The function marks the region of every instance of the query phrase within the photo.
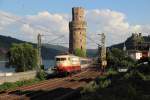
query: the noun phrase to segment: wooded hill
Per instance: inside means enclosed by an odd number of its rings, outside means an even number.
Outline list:
[[[110,48],[116,48],[123,49],[124,45],[126,46],[127,50],[136,50],[134,49],[139,50],[149,50],[150,44],[150,36],[143,36],[136,34],[135,36],[134,33],[131,37],[127,38],[127,40],[125,42],[117,44],[110,46]]]
[[[42,58],[45,59],[53,59],[55,55],[60,54],[58,53],[62,53],[68,51],[68,48],[62,46],[56,45],[47,44],[43,44],[42,48],[41,52],[42,50]],[[9,37],[4,36],[0,35],[0,54],[1,58],[4,58],[5,54],[6,54],[13,43],[27,43],[32,44],[35,48],[36,46],[36,44],[34,43],[32,43],[20,40],[15,38]]]
[[[57,45],[47,44],[43,44],[42,47],[41,52],[42,50],[42,58],[45,59],[54,59],[54,56],[68,51],[68,48],[63,46]],[[4,36],[0,35],[0,59],[6,58],[5,57],[5,56],[9,49],[13,43],[27,43],[32,44],[35,48],[36,46],[36,44],[34,43],[23,41],[12,37],[6,36]],[[95,49],[91,49],[87,50],[87,55],[91,57],[94,56],[96,56],[97,50]]]

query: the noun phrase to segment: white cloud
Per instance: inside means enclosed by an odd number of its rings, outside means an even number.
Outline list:
[[[13,33],[13,32],[17,32],[17,34],[7,34],[23,40],[34,42],[36,42],[37,36],[38,33],[51,35],[48,37],[43,39],[48,42],[49,41],[58,37],[59,36],[64,35],[66,36],[65,40],[64,38],[60,39],[62,40],[52,41],[56,43],[61,41],[62,42],[68,42],[69,30],[68,24],[70,20],[71,16],[71,12],[70,14],[67,14],[51,13],[47,11],[40,12],[34,15],[18,16],[7,12],[1,11],[0,12],[0,35],[4,30],[4,29],[9,31]],[[115,43],[118,43],[126,39],[133,32],[138,32],[149,33],[150,31],[150,25],[139,25],[141,24],[134,25],[130,24],[127,20],[127,16],[123,13],[115,11],[113,11],[109,9],[93,9],[95,10],[90,10],[86,11],[86,19],[88,26],[87,32],[88,36],[98,43],[100,38],[97,34],[102,33],[102,32],[106,33],[107,45],[111,45]],[[88,47],[92,48],[97,46],[95,44],[91,46],[92,42],[88,38]]]
[[[10,13],[5,12],[0,10],[0,30],[4,29],[5,28],[11,24],[15,22],[15,20],[12,20],[17,18],[19,19],[20,18]],[[12,18],[14,19],[10,19],[10,17]]]
[[[96,26],[97,30],[100,30],[104,32],[117,33],[115,32],[119,33],[126,32],[126,31],[129,27],[129,25],[126,21],[125,23],[125,15],[123,13],[112,11],[108,9],[104,10],[100,10],[96,9],[98,10],[91,10],[87,12],[87,18],[90,28],[95,28],[91,26],[94,26],[92,25]]]
[[[65,18],[67,17],[62,14],[52,14],[46,11],[43,12],[41,12],[36,15],[28,16],[26,18],[27,21],[35,26],[40,26],[44,27],[53,32],[57,32],[57,34],[66,33],[68,32],[68,20]]]
[[[98,42],[99,38],[101,37],[99,37],[95,34],[106,33],[106,39],[107,45],[110,45],[124,41],[132,32],[150,32],[150,25],[145,26],[143,25],[132,25],[127,21],[126,16],[124,13],[119,12],[110,10],[111,9],[93,9],[95,10],[91,10],[87,11],[86,17],[88,22],[88,32],[89,36],[92,36],[96,38],[93,40],[97,40],[98,43],[99,41]]]
[[[34,29],[32,28],[31,27],[29,24],[23,24],[21,28],[21,32],[22,31],[28,34],[33,34],[34,33]]]
[[[15,16],[15,18],[12,14],[5,12],[0,12],[0,29],[6,29],[5,31],[10,32],[14,33],[14,31],[18,33],[24,33],[22,34],[18,34],[18,36],[15,34],[9,34],[11,33],[6,34],[6,32],[5,33],[5,35],[8,35],[14,36],[20,39],[28,41],[35,42],[37,41],[37,34],[41,33],[42,34],[46,34],[51,35],[46,37],[48,38],[42,38],[45,39],[48,41],[49,41],[54,38],[56,38],[60,35],[64,34],[67,38],[68,37],[69,30],[68,27],[68,22],[69,18],[67,14],[53,14],[46,11],[42,11],[44,12],[40,12],[36,15],[28,15],[23,17]],[[65,39],[65,42],[69,42],[67,41],[69,40]],[[2,32],[5,30],[0,30]]]
[[[36,15],[34,15],[26,16],[24,19],[28,24],[22,26],[21,31],[28,34],[29,34],[30,32],[31,36],[32,34],[34,39],[36,34],[37,35],[39,33],[44,34],[48,34],[52,36],[50,37],[46,37],[48,38],[47,41],[49,41],[52,39],[50,38],[58,37],[58,35],[62,35],[63,34],[67,36],[68,34],[67,35],[68,31],[68,21],[66,16],[62,14],[52,14],[46,11],[42,11],[44,12],[40,12]]]

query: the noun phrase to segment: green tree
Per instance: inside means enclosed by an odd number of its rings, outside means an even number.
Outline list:
[[[20,72],[30,70],[32,70],[36,68],[38,60],[38,54],[37,49],[34,49],[33,46],[27,43],[22,43],[24,44],[13,44],[9,51],[9,62],[10,60],[9,64],[13,67],[15,68],[16,72]]]
[[[133,60],[125,54],[125,52],[121,50],[116,48],[113,48],[109,51],[107,51],[107,56],[108,66],[113,67],[111,68],[125,67],[134,67],[135,63],[134,60]]]
[[[86,51],[82,50],[78,48],[76,49],[75,50],[75,55],[81,57],[86,57]]]

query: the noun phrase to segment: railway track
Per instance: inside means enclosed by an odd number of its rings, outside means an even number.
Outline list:
[[[84,83],[83,82],[79,84],[79,82],[76,81],[72,82],[68,82],[66,83],[62,86],[60,86],[64,88],[59,88],[56,86],[58,89],[55,89],[52,94],[51,92],[50,92],[38,94],[31,96],[31,99],[34,100],[47,100],[45,99],[51,97],[51,99],[49,100],[59,100],[63,99],[66,100],[63,98],[65,98],[70,95],[73,95],[75,93],[77,95],[79,95],[79,90],[77,88],[86,84]],[[91,75],[94,77],[96,76],[93,76],[92,73],[88,73],[90,74],[87,74],[83,77],[81,78],[87,78],[89,77],[86,77]],[[78,90],[75,90],[76,89]]]
[[[22,90],[26,91],[31,90],[36,90],[39,89],[37,90],[41,89],[45,89],[42,87],[46,87],[46,90],[48,86],[52,86],[56,84],[56,83],[60,83],[65,80],[69,79],[71,77],[67,76],[69,77],[60,78],[53,80],[48,80],[48,81],[37,84],[29,86],[21,87],[16,90]],[[85,72],[82,72],[76,75],[73,75],[72,78],[78,76],[87,72],[88,71],[83,71]]]
[[[45,81],[41,83],[29,86],[26,86],[18,88],[14,91],[12,91],[8,92],[5,98],[8,98],[6,99],[2,99],[4,100],[8,100],[9,97],[9,100],[41,100],[60,100],[67,97],[67,96],[77,94],[75,95],[79,95],[79,87],[81,87],[83,86],[92,80],[99,75],[99,72],[97,72],[92,69],[93,70],[87,70],[72,76],[73,77],[58,78],[50,80]],[[0,100],[2,96],[0,94]],[[5,96],[4,94],[3,97]],[[64,100],[66,100],[65,98]]]

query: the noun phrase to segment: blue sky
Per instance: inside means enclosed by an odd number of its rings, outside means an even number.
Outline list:
[[[2,10],[14,13],[18,15],[21,15],[34,14],[40,11],[48,10],[49,12],[56,13],[54,12],[61,13],[70,13],[70,9],[75,6],[81,6],[87,9],[110,9],[121,12],[125,13],[127,16],[129,21],[134,24],[135,23],[147,24],[150,23],[150,12],[149,14],[150,6],[150,0],[0,0],[0,10]]]
[[[99,40],[96,34],[98,33],[102,33],[102,32],[106,33],[107,39],[107,45],[110,45],[122,42],[134,32],[138,32],[147,33],[149,34],[150,30],[150,0],[0,0],[0,34],[10,36],[27,41],[34,42],[36,41],[36,37],[39,32],[48,34],[52,34],[52,36],[48,38],[50,40],[56,37],[57,39],[56,34],[60,35],[64,34],[66,38],[69,34],[68,23],[70,21],[71,15],[71,8],[80,6],[86,9],[87,13],[86,18],[88,25],[87,33],[91,38],[95,40]],[[49,33],[47,33],[36,28],[34,27],[41,27],[49,30]],[[62,40],[64,43],[64,41],[68,42],[68,38]],[[25,23],[20,23],[20,21],[22,21]],[[96,46],[92,46],[96,48],[98,47]],[[56,42],[60,42],[61,41],[56,41]],[[100,41],[95,41],[98,42]]]

